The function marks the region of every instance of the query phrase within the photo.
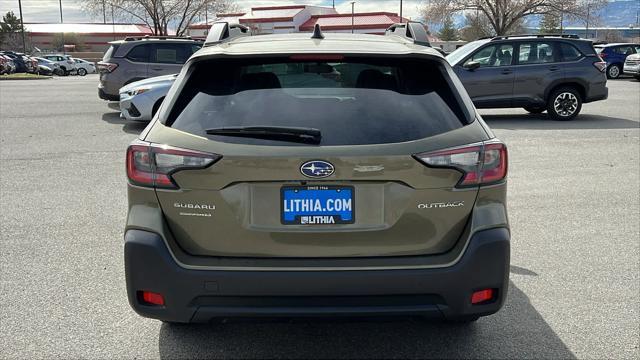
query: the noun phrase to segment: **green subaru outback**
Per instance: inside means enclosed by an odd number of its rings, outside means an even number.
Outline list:
[[[207,322],[215,318],[411,314],[467,322],[498,311],[506,298],[509,272],[510,234],[506,206],[507,150],[482,120],[454,72],[440,53],[408,37],[320,33],[249,36],[246,27],[215,24],[204,47],[188,60],[152,122],[128,148],[126,158],[129,209],[125,232],[126,281],[130,304],[140,315],[169,322]]]

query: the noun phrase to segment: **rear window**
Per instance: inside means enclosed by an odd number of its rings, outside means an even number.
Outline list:
[[[119,45],[114,44],[110,46],[110,47],[105,53],[102,60],[106,62],[107,61],[112,58],[113,54],[115,54],[116,50],[118,49]]]
[[[301,145],[291,142],[205,134],[207,129],[224,127],[269,126],[315,128],[322,132],[321,145],[354,145],[395,143],[420,139],[457,129],[467,124],[469,112],[451,79],[451,71],[436,60],[397,59],[375,60],[370,59],[348,58],[332,61],[297,61],[273,58],[269,60],[228,60],[204,61],[196,64],[166,122],[167,126],[222,142],[262,145]]]

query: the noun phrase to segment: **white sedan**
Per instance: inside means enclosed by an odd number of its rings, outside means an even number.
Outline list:
[[[156,113],[160,107],[164,98],[175,81],[177,74],[167,75],[150,78],[131,83],[119,89],[119,105],[122,117],[128,120],[145,121],[150,121]]]
[[[96,67],[94,63],[86,60],[77,58],[73,58],[77,71],[78,75],[83,76],[84,76],[88,73],[96,73]]]

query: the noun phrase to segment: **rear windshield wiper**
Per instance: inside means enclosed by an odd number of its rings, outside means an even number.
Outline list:
[[[207,129],[205,134],[213,135],[256,138],[262,139],[317,144],[321,142],[322,135],[320,130],[314,128],[292,127],[266,126],[247,126],[243,127],[224,127]]]

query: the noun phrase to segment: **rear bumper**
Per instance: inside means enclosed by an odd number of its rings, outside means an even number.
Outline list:
[[[246,316],[327,316],[350,315],[418,315],[451,318],[489,315],[498,311],[504,302],[508,285],[510,250],[509,232],[505,227],[477,232],[472,238],[462,258],[451,267],[427,269],[328,271],[254,271],[198,270],[185,269],[175,262],[162,238],[154,233],[138,230],[128,230],[125,235],[125,264],[128,298],[133,309],[142,316],[173,322],[206,322],[214,318]],[[497,289],[497,296],[487,304],[471,305],[470,300],[472,292],[487,288]],[[164,294],[165,306],[152,306],[143,304],[138,297],[142,290]]]
[[[98,88],[98,94],[99,98],[104,100],[111,101],[119,101],[119,95],[115,95],[107,94],[104,90],[103,88]]]
[[[605,84],[607,83],[603,84],[597,84],[596,86],[592,85],[589,89],[589,92],[585,95],[587,95],[585,101],[584,99],[584,103],[594,102],[595,101],[604,100],[608,98],[608,89]]]

